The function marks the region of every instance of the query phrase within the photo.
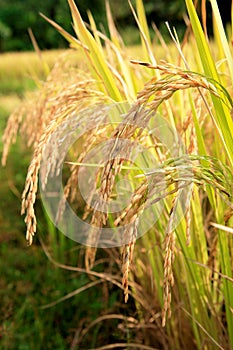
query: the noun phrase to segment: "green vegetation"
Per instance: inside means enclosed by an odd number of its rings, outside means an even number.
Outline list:
[[[99,288],[86,289],[86,283],[93,283],[86,273],[78,271],[68,271],[59,269],[47,259],[40,245],[36,244],[29,249],[25,243],[24,233],[25,229],[23,220],[20,216],[21,194],[28,164],[31,159],[22,139],[12,147],[6,168],[2,168],[0,173],[1,187],[0,218],[0,284],[1,288],[0,297],[0,348],[6,350],[25,349],[68,349],[73,343],[75,346],[76,335],[81,327],[86,328],[92,321],[97,319],[105,309],[111,314],[115,314],[119,312],[121,292],[113,286],[110,289],[111,295],[106,294],[106,286],[101,284]],[[44,232],[43,239],[49,247],[49,251],[61,262],[82,266],[83,249],[69,239],[63,239],[63,247],[56,245],[56,231],[51,229],[45,220],[41,209],[37,207],[40,225],[40,232]],[[95,334],[84,336],[82,343],[83,348],[94,347],[97,342],[108,342],[110,332],[115,340],[119,340],[118,332],[111,331],[116,325],[115,319],[110,319],[103,333],[101,331],[101,326],[95,329]],[[65,296],[72,291],[72,297],[52,307],[43,309],[42,307]],[[12,107],[12,98],[9,105],[5,105],[5,115]],[[108,254],[105,258],[106,270],[110,263]],[[101,266],[99,269],[97,260],[96,269],[102,270],[104,266],[101,256]],[[129,311],[125,309],[124,313],[127,317]],[[1,121],[4,116],[1,110]],[[3,131],[5,123],[0,127]],[[84,286],[84,291],[80,290]]]
[[[6,167],[1,167],[0,176],[1,183],[0,220],[0,301],[0,348],[6,350],[25,349],[62,349],[77,348],[76,344],[79,340],[78,336],[81,329],[82,348],[95,348],[96,344],[109,343],[109,333],[114,342],[127,342],[130,336],[135,339],[141,335],[133,331],[130,335],[117,329],[119,325],[130,328],[132,323],[137,322],[131,316],[135,310],[133,302],[125,307],[123,303],[123,297],[120,289],[113,284],[104,281],[98,286],[86,290],[85,284],[94,282],[83,269],[77,271],[58,268],[53,262],[49,261],[39,242],[28,248],[25,239],[25,224],[20,216],[21,198],[27,169],[31,156],[31,151],[26,146],[24,138],[20,138],[11,148]],[[45,76],[43,66],[36,53],[14,53],[4,54],[0,63],[0,86],[9,83],[9,89],[2,89],[0,97],[0,132],[2,136],[7,123],[8,116],[22,104],[22,98],[27,99],[32,97],[32,93],[36,86],[40,86]],[[84,249],[72,241],[59,234],[45,217],[43,210],[38,204],[37,211],[41,235],[49,250],[58,261],[76,266],[84,266]],[[95,271],[109,270],[111,265],[111,273],[116,276],[120,274],[120,269],[110,256],[101,252],[97,258]],[[63,57],[63,52],[53,51],[43,52],[43,62],[51,68],[59,57]],[[58,302],[55,306],[43,309],[42,307],[60,299],[71,292],[75,293],[66,300]],[[28,91],[28,81],[33,82],[30,86],[33,91]],[[1,156],[3,146],[1,142],[0,147]]]
[[[42,49],[60,48],[67,47],[67,42],[40,17],[39,13],[42,13],[62,26],[65,30],[71,30],[69,9],[67,1],[61,0],[38,1],[28,0],[23,1],[19,0],[12,1],[0,0],[0,52],[9,51],[33,50],[28,33],[28,28],[31,28],[39,44]],[[185,29],[185,23],[183,19],[186,12],[184,0],[173,0],[159,1],[147,0],[145,3],[145,9],[149,25],[154,22],[161,32],[168,37],[166,27],[163,23],[168,20],[172,28],[174,25],[179,33],[183,33]],[[135,22],[131,14],[130,8],[125,0],[111,1],[110,2],[114,19],[117,24],[119,30],[128,44],[139,43],[139,38],[138,33],[135,27]],[[91,10],[96,22],[98,29],[103,29],[108,32],[107,20],[105,14],[105,0],[95,0],[94,5],[92,0],[76,1],[83,19],[88,22],[87,10]],[[224,24],[230,21],[230,0],[218,1]],[[209,4],[207,3],[208,8],[207,15],[208,28],[211,30],[211,10]]]
[[[1,283],[10,293],[3,295],[3,348],[30,348],[38,343],[38,348],[105,349],[111,348],[156,349],[231,349],[233,345],[233,273],[232,216],[233,126],[232,122],[233,68],[232,49],[222,23],[216,0],[211,0],[215,36],[212,44],[207,37],[205,23],[201,26],[192,0],[185,1],[190,23],[181,45],[176,34],[169,29],[173,44],[166,46],[160,33],[155,29],[155,41],[151,38],[142,1],[138,0],[131,10],[138,25],[141,42],[139,50],[126,49],[116,29],[110,9],[107,5],[109,38],[97,31],[93,17],[89,14],[90,26],[86,26],[73,0],[69,0],[75,35],[71,35],[52,21],[47,19],[69,42],[73,50],[66,50],[47,75],[47,68],[39,73],[46,76],[44,84],[37,79],[38,90],[31,94],[10,118],[4,133],[3,163],[5,163],[10,145],[18,131],[24,136],[9,156],[15,161],[22,145],[22,154],[26,154],[24,140],[28,141],[33,148],[33,157],[27,174],[22,206],[27,226],[27,240],[31,244],[36,230],[35,220],[37,216],[40,246],[33,246],[24,253],[23,247],[16,259],[16,243],[22,245],[22,236],[8,245],[9,235],[0,250],[4,261],[9,256],[12,263],[9,269],[2,268]],[[110,103],[127,101],[133,107],[124,110],[124,123],[99,126],[82,135],[82,141],[71,148],[64,173],[64,194],[78,215],[83,214],[95,227],[126,225],[125,236],[131,232],[132,236],[121,248],[121,259],[118,249],[86,249],[66,238],[56,230],[41,208],[36,187],[42,154],[47,141],[59,127],[71,128],[74,114],[81,122],[98,124],[104,116],[101,105]],[[109,151],[117,149],[119,138],[129,139],[145,146],[157,166],[146,177],[122,157],[112,160],[100,159],[100,170],[96,165],[95,180],[89,193],[97,188],[99,197],[109,201],[116,196],[115,181],[129,179],[133,190],[129,203],[121,212],[108,215],[100,211],[96,200],[94,209],[80,205],[77,177],[81,162],[97,144],[112,138],[117,140]],[[135,241],[138,226],[138,219],[153,202],[164,204],[154,228]],[[180,151],[174,156],[165,141],[170,136],[167,129],[161,130],[161,139],[147,132],[147,126],[156,129],[161,118],[165,119],[185,146],[185,153]],[[16,161],[15,165],[19,171],[18,183],[13,181],[11,201],[17,198],[25,171],[23,162]],[[185,207],[185,217],[179,222],[182,198],[184,202],[191,184],[191,202]],[[131,121],[144,118],[143,130]],[[149,191],[147,183],[149,178],[157,191]],[[156,117],[148,119],[147,110],[156,112]],[[88,174],[88,161],[82,169]],[[156,205],[153,209],[154,217],[158,214]],[[153,46],[160,39],[162,46]],[[27,277],[22,274],[27,265]],[[207,14],[202,7],[203,19]],[[47,303],[46,309],[38,307]],[[160,190],[166,184],[165,192]],[[122,148],[126,155],[129,150]],[[51,155],[55,147],[52,143]]]

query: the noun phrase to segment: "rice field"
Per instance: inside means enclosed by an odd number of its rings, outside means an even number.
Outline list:
[[[201,25],[192,1],[186,0],[189,21],[184,39],[180,42],[175,32],[168,26],[172,41],[168,46],[155,28],[156,46],[149,33],[142,1],[136,1],[136,8],[131,8],[141,36],[141,47],[125,48],[113,22],[110,7],[107,8],[110,39],[96,30],[94,19],[89,13],[90,27],[85,25],[73,0],[69,0],[76,37],[72,36],[52,21],[47,19],[70,43],[71,49],[64,52],[45,53],[39,62],[34,54],[18,56],[24,70],[29,69],[34,82],[20,104],[19,97],[4,97],[6,105],[13,101],[20,106],[9,117],[3,136],[2,164],[5,166],[17,134],[23,139],[25,153],[27,145],[33,152],[22,191],[21,214],[25,217],[26,239],[30,246],[37,239],[50,264],[66,279],[69,273],[74,286],[84,280],[75,291],[62,289],[63,295],[59,295],[42,307],[53,315],[55,305],[62,305],[66,311],[76,309],[79,305],[74,297],[83,292],[88,320],[77,312],[72,318],[78,325],[75,332],[66,333],[65,344],[60,334],[61,348],[80,349],[132,348],[137,349],[229,349],[233,348],[233,277],[232,210],[233,124],[232,120],[233,100],[233,63],[231,39],[224,30],[215,0],[211,1],[214,20],[214,38],[210,41]],[[15,57],[9,55],[0,68],[1,79],[7,81],[7,70],[20,81],[25,75],[18,67],[13,75]],[[93,302],[89,308],[88,299],[92,293],[106,302]],[[101,334],[114,327],[114,342]],[[87,343],[92,336],[91,328],[96,330],[91,345]],[[97,310],[90,321],[92,306]]]

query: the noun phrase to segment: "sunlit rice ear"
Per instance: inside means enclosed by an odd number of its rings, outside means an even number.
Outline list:
[[[29,95],[9,119],[3,137],[4,144],[2,162],[5,166],[10,144],[15,141],[18,131],[33,149],[33,155],[27,174],[22,199],[22,211],[27,226],[26,239],[31,246],[37,229],[36,202],[38,195],[38,180],[40,171],[41,197],[50,178],[55,174],[64,175],[58,191],[50,192],[51,198],[61,191],[54,222],[55,227],[66,216],[66,204],[78,219],[74,226],[79,235],[81,223],[88,224],[84,241],[73,238],[78,242],[87,245],[85,258],[86,272],[91,276],[101,279],[87,285],[94,286],[103,280],[111,282],[122,290],[125,303],[132,295],[134,303],[123,307],[132,307],[139,320],[126,325],[129,320],[124,315],[116,316],[123,321],[116,334],[123,332],[129,341],[125,346],[137,348],[131,341],[131,330],[146,337],[142,342],[163,348],[204,347],[227,349],[233,348],[233,328],[232,307],[233,303],[232,264],[233,255],[232,242],[233,166],[233,102],[232,97],[233,59],[216,0],[210,0],[214,22],[214,38],[210,42],[205,26],[203,31],[193,0],[185,0],[189,19],[189,30],[184,43],[179,43],[179,33],[167,26],[173,42],[166,44],[170,54],[162,53],[160,62],[156,55],[160,49],[150,36],[142,0],[136,0],[136,11],[129,1],[141,38],[141,43],[138,53],[134,48],[126,49],[113,22],[110,8],[111,2],[106,4],[110,38],[98,31],[93,16],[89,13],[90,26],[84,22],[74,0],[69,0],[76,38],[42,14],[45,19],[65,37],[72,47],[79,50],[80,56],[71,58],[73,51],[69,50],[60,56],[38,91]],[[96,268],[97,247],[106,247],[101,240],[104,228],[112,228],[111,237],[107,236],[107,243],[114,235],[114,253],[119,248],[122,254],[113,260],[120,272],[114,278],[106,271],[98,273],[90,269]],[[62,142],[67,132],[81,125],[85,130],[78,143],[71,146],[68,153],[58,147]],[[91,163],[86,160],[96,152],[95,146],[106,144],[106,150]],[[111,122],[107,125],[103,110],[111,105],[118,107],[109,116]],[[142,167],[135,166],[139,149],[145,149]],[[117,195],[124,193],[125,203],[120,196],[121,207],[111,211],[111,205],[116,203]],[[46,253],[56,266],[84,273],[82,269],[57,263]],[[153,218],[153,224],[139,237],[141,225]],[[83,180],[87,190],[83,195],[80,184]],[[94,169],[91,183],[88,168]],[[204,23],[206,10],[202,7]],[[133,160],[128,158],[136,150]],[[101,268],[107,265],[101,259]],[[63,174],[63,161],[67,168]],[[150,209],[148,217],[142,216]],[[80,173],[85,175],[80,181]],[[113,264],[108,265],[112,272]],[[50,142],[53,135],[58,136]],[[168,63],[163,57],[169,57]],[[42,158],[46,160],[43,166]]]

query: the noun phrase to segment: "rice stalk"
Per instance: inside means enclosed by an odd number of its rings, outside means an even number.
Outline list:
[[[167,347],[166,340],[171,349],[186,348],[185,340],[176,333],[189,334],[193,345],[200,349],[204,347],[212,349],[216,346],[228,349],[233,344],[232,291],[232,244],[231,240],[232,212],[232,120],[231,54],[226,42],[225,33],[218,41],[227,64],[229,76],[222,79],[214,62],[208,42],[202,30],[192,1],[186,0],[187,8],[204,72],[199,69],[187,67],[187,61],[174,33],[176,48],[186,67],[164,61],[159,62],[155,59],[141,0],[137,2],[137,13],[131,7],[141,35],[145,57],[137,61],[128,57],[114,24],[108,2],[107,9],[111,40],[98,32],[93,18],[89,13],[90,27],[85,25],[73,1],[69,0],[77,39],[69,35],[53,22],[49,20],[72,45],[83,51],[88,63],[89,75],[65,64],[57,64],[32,102],[25,105],[10,118],[4,136],[5,146],[2,161],[4,165],[10,144],[15,138],[18,131],[24,132],[30,146],[34,144],[34,154],[29,167],[23,194],[22,207],[27,227],[26,237],[30,245],[36,230],[36,216],[34,206],[36,201],[38,176],[42,154],[45,146],[53,133],[59,131],[60,125],[72,129],[76,124],[72,121],[77,115],[82,126],[87,123],[95,125],[83,137],[83,149],[74,150],[71,173],[67,181],[57,215],[57,222],[63,214],[65,200],[76,202],[78,197],[78,173],[85,170],[85,165],[80,165],[88,154],[99,142],[114,139],[96,171],[94,185],[90,189],[89,198],[82,215],[98,230],[109,225],[125,227],[124,235],[129,240],[122,247],[122,286],[125,302],[130,294],[148,314],[151,323],[155,324],[161,335],[163,347]],[[134,186],[134,191],[124,209],[120,213],[110,214],[108,206],[113,196],[115,183],[122,174],[124,163],[123,154],[127,160],[133,150],[133,142],[130,147],[123,146],[121,138],[145,145],[154,158],[155,168],[144,174],[137,174],[132,166],[128,173]],[[146,133],[147,126],[151,124],[155,113],[161,114],[179,134],[186,148],[185,153],[173,155],[162,141]],[[143,236],[141,254],[134,249],[137,236],[138,220],[145,210],[159,202],[164,203],[164,209],[149,237]],[[129,110],[124,111],[124,120],[110,128],[99,127],[104,119],[103,106],[111,101],[125,101],[133,103]],[[89,246],[86,251],[86,267],[91,275],[99,237],[94,229],[89,236]],[[44,171],[43,182],[44,187],[50,173],[56,173],[61,165],[56,150],[57,145],[56,141],[47,151],[52,160]],[[192,184],[191,202],[187,207],[182,221],[178,222],[179,215],[182,210],[178,201]],[[215,0],[211,2],[218,32],[224,34]],[[130,270],[140,282],[140,286],[129,280]],[[132,272],[133,251],[136,256],[135,261],[136,269]],[[168,322],[174,304],[177,312]],[[158,324],[158,317],[162,322],[163,330]],[[105,50],[100,39],[105,40]],[[163,311],[158,312],[158,302]],[[222,311],[226,309],[226,321]],[[95,192],[99,199],[94,199]],[[155,207],[154,216],[158,215]],[[149,189],[148,180],[152,183]]]

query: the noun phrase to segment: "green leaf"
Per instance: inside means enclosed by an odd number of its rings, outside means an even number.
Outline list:
[[[203,31],[192,0],[186,0],[186,4],[195,38],[202,63],[205,74],[207,78],[211,78],[220,83],[221,85],[221,81],[216,68],[215,63],[205,36]],[[214,114],[215,120],[222,142],[230,161],[231,165],[233,166],[233,123],[230,114],[230,110],[220,99],[213,95],[211,95],[212,100],[214,105]],[[223,101],[226,101],[226,96],[222,91],[218,91]]]
[[[96,72],[99,77],[99,79],[104,85],[107,94],[115,101],[122,101],[123,98],[116,84],[116,80],[109,68],[106,62],[106,59],[103,53],[98,44],[95,40],[91,34],[87,29],[75,4],[73,0],[68,0],[71,11],[74,24],[74,28],[77,35],[79,39],[83,45],[88,47],[89,51],[88,55],[89,55],[92,65]]]

